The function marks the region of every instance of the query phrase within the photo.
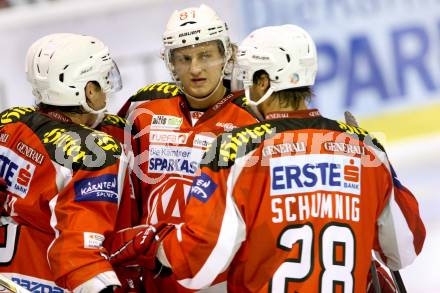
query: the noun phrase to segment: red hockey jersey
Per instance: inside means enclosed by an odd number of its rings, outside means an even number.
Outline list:
[[[364,130],[321,117],[316,110],[289,113],[273,113],[268,116],[274,119],[237,129],[219,137],[202,162],[200,175],[194,179],[187,208],[184,215],[184,223],[164,239],[158,255],[160,260],[171,267],[181,285],[193,289],[207,288],[220,273],[227,271],[228,292],[366,292],[367,275],[371,262],[371,251],[375,250],[382,259],[391,269],[396,270],[410,264],[421,251],[425,236],[425,229],[419,214],[417,200],[399,181],[388,160],[383,147]]]
[[[162,221],[177,223],[182,221],[181,216],[186,205],[187,197],[192,181],[205,150],[218,134],[245,125],[254,123],[258,120],[248,111],[244,98],[244,93],[228,94],[215,105],[203,112],[197,111],[191,111],[183,95],[173,83],[159,83],[147,86],[137,92],[124,106],[119,113],[120,116],[126,116],[133,125],[134,138],[133,149],[135,153],[135,171],[144,202],[144,209],[141,224]]]
[[[0,176],[6,180],[9,194],[6,206],[7,215],[1,216],[0,231],[0,272],[31,291],[46,292],[62,292],[73,289],[100,273],[112,271],[112,267],[105,258],[105,253],[102,249],[102,243],[106,235],[116,229],[121,229],[131,225],[130,218],[117,218],[118,211],[125,209],[129,214],[131,189],[127,177],[127,160],[119,142],[109,135],[77,124],[59,121],[32,108],[15,107],[0,113]]]
[[[243,92],[234,94],[228,93],[218,102],[210,108],[202,112],[190,109],[184,95],[175,84],[165,82],[150,85],[143,88],[130,98],[118,114],[123,117],[127,117],[132,123],[134,137],[133,148],[135,155],[134,173],[138,177],[134,180],[135,190],[140,191],[143,207],[141,224],[150,223],[154,224],[160,221],[176,223],[182,222],[182,215],[186,205],[189,191],[201,159],[207,148],[217,135],[225,131],[229,131],[237,127],[257,122],[257,120],[250,112],[245,101]],[[147,281],[146,289],[152,292],[154,285],[159,292],[182,290],[172,276],[168,278],[159,277],[152,281],[155,285]],[[151,280],[150,276],[145,276],[144,280]]]

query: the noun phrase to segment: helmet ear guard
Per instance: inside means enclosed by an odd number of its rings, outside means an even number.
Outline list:
[[[310,36],[306,31],[299,27],[294,25],[284,25],[282,26],[274,26],[261,28],[256,30],[246,37],[240,46],[237,55],[237,78],[243,81],[243,85],[246,90],[246,95],[250,103],[256,105],[261,103],[269,97],[271,93],[291,88],[310,86],[314,84],[317,71],[317,53],[315,44]],[[251,101],[249,94],[249,89],[253,83],[253,75],[260,70],[264,70],[268,75],[271,82],[268,92],[258,101]]]
[[[107,47],[99,40],[93,37],[73,34],[52,34],[38,40],[29,48],[26,59],[26,72],[28,81],[31,83],[37,102],[57,106],[82,106],[86,112],[97,114],[102,113],[106,111],[106,107],[98,110],[94,110],[88,105],[85,91],[85,87],[89,81],[93,81],[97,82],[106,96],[121,89],[122,85],[120,74],[117,66],[111,58]]]

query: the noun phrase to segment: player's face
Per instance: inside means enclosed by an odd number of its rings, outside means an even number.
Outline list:
[[[211,41],[197,45],[175,49],[173,53],[173,64],[175,72],[182,84],[184,91],[196,98],[204,98],[213,92],[222,77],[222,72],[224,64],[224,57],[219,48],[217,41]]]

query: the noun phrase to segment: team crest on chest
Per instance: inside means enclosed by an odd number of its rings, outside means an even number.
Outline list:
[[[170,221],[177,220],[175,221],[180,221],[181,216],[183,215],[183,211],[187,203],[188,195],[193,181],[194,180],[178,176],[166,178],[168,179],[158,186],[151,192],[148,203],[148,223],[155,224],[159,221],[165,220]]]

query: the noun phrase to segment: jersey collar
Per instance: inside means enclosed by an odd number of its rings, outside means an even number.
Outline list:
[[[218,113],[220,111],[232,100],[236,98],[236,95],[235,95],[228,90],[226,90],[226,92],[222,99],[219,100],[219,101],[209,108],[205,110],[201,110],[200,112],[205,112],[201,116],[195,124],[199,124],[207,120]],[[183,112],[186,116],[189,121],[191,121],[189,103],[182,96],[182,100],[180,102],[180,106]]]
[[[48,111],[40,110],[38,111],[45,115],[50,117],[51,119],[67,123],[72,123],[72,120],[61,112],[60,111],[56,111],[50,110]]]

